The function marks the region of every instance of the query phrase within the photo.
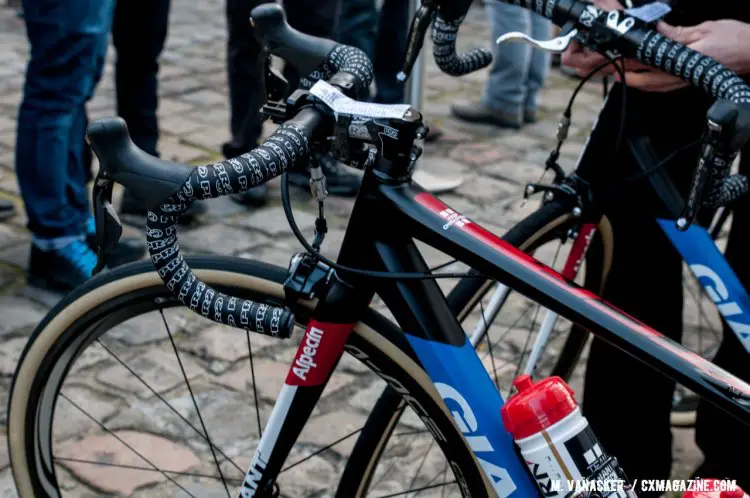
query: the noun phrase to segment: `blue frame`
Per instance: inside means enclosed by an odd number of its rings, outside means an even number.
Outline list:
[[[536,484],[516,452],[512,437],[505,429],[500,414],[500,409],[504,402],[501,395],[468,339],[460,347],[406,335],[411,345],[458,426],[462,432],[495,490],[501,498],[510,496],[525,497],[539,496]]]
[[[660,226],[682,257],[715,305],[726,322],[734,332],[748,353],[750,353],[750,297],[705,228],[693,224],[687,231],[680,231],[675,225],[675,220],[657,219]]]

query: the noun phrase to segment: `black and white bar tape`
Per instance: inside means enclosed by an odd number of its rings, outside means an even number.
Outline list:
[[[293,123],[285,123],[261,146],[241,156],[208,166],[202,166],[194,169],[185,185],[169,199],[147,215],[147,244],[153,264],[168,289],[187,307],[204,317],[220,323],[277,337],[286,338],[292,334],[294,323],[292,314],[289,310],[226,295],[215,290],[198,278],[183,259],[177,239],[177,220],[193,201],[241,192],[270,180],[289,168],[306,164],[309,156],[308,132]]]
[[[492,54],[489,50],[482,48],[475,49],[466,53],[456,54],[456,40],[459,27],[465,17],[460,17],[451,21],[446,21],[438,15],[433,24],[432,36],[433,44],[433,54],[436,64],[443,72],[452,76],[461,76],[481,69],[489,65],[492,61]]]
[[[212,288],[197,277],[184,260],[177,239],[177,220],[193,201],[208,199],[245,191],[279,176],[286,170],[307,165],[311,153],[310,141],[321,119],[318,109],[307,108],[300,111],[296,117],[283,124],[262,145],[243,155],[211,165],[202,166],[194,169],[183,187],[147,216],[147,242],[152,262],[168,289],[187,307],[203,316],[216,322],[280,338],[287,338],[293,333],[294,317],[290,310],[224,294]],[[332,50],[326,63],[303,80],[306,86],[341,71],[354,76],[356,90],[367,88],[372,80],[372,64],[364,53],[355,48],[339,45]]]
[[[742,106],[750,106],[750,88],[738,75],[710,57],[695,51],[656,32],[651,32],[646,37],[636,53],[636,57],[642,62],[684,79],[718,100],[727,100]],[[732,162],[736,156],[736,151],[722,150],[712,164],[707,189],[702,202],[705,206],[716,208],[731,204],[747,193],[750,187],[747,176],[741,175],[729,175]]]

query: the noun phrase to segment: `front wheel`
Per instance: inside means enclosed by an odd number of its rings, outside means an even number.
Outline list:
[[[314,303],[286,303],[282,286],[286,270],[234,257],[187,258],[199,277],[224,292],[266,303],[293,307],[298,324],[293,340],[282,341],[216,324],[189,311],[171,296],[148,262],[129,264],[97,277],[65,298],[46,317],[32,335],[20,359],[11,390],[8,434],[13,475],[21,498],[69,496],[200,497],[236,496],[263,428],[286,375]],[[380,460],[389,470],[376,490],[369,491],[363,479],[351,484],[358,490],[348,496],[414,495],[420,488],[430,488],[419,496],[468,496],[461,489],[471,489],[471,496],[494,496],[474,457],[424,370],[416,363],[400,329],[375,311],[368,310],[352,332],[342,359],[277,480],[282,497],[322,496],[334,488],[346,461],[373,461],[363,448],[352,448],[353,437],[360,433],[380,389],[379,377],[402,390],[424,417],[404,420],[412,433],[426,433],[425,419],[446,438],[435,446],[442,450],[429,461],[420,461],[422,447],[402,447]]]

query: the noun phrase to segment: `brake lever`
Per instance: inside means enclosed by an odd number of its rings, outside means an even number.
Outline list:
[[[688,230],[695,220],[702,203],[707,183],[709,179],[713,162],[716,157],[721,138],[722,130],[722,126],[709,119],[706,138],[701,150],[701,156],[697,167],[693,175],[693,179],[685,206],[681,214],[676,223],[678,230],[683,231]]]
[[[542,50],[552,53],[564,53],[578,34],[578,29],[572,29],[566,34],[550,40],[538,40],[534,39],[522,32],[509,32],[497,38],[496,43],[499,45],[506,42],[516,41],[526,43]]]
[[[110,179],[97,176],[93,189],[93,206],[96,229],[96,244],[97,264],[92,273],[97,275],[106,265],[106,257],[116,246],[122,234],[122,224],[111,202],[114,182]]]
[[[407,48],[404,61],[403,69],[397,75],[398,81],[406,81],[410,75],[423,46],[425,36],[428,29],[437,12],[437,4],[436,0],[423,0],[420,8],[416,11],[409,30]]]

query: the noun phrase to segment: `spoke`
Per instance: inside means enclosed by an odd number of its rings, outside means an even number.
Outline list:
[[[190,497],[197,498],[188,491],[188,490],[163,471],[159,469],[148,459],[121,438],[84,410],[77,404],[67,397],[64,393],[60,392],[60,396],[65,399],[95,423],[103,430],[111,435],[149,465],[156,471],[160,473],[170,481],[181,489]]]
[[[141,377],[135,372],[101,341],[102,340],[97,339],[97,343],[103,347],[117,362],[139,381],[155,396],[163,403],[202,439],[208,441],[204,435],[184,416],[176,409],[161,395],[157,392]],[[240,467],[226,454],[220,449],[220,448],[216,448],[220,455],[233,465],[238,471],[244,475],[245,471]]]
[[[444,478],[445,473],[447,469],[448,463],[447,460],[444,464],[443,470],[437,474],[424,485],[429,486],[433,484],[438,478],[442,476]],[[412,498],[414,498],[422,492],[427,489],[421,489],[414,490],[415,492]],[[445,480],[441,481],[441,484],[443,487],[441,491],[441,495],[445,493],[446,488],[445,484]],[[426,488],[429,489],[431,488]]]
[[[500,390],[499,383],[492,342],[489,337],[489,328],[485,317],[484,308],[481,298],[479,302],[480,306],[480,313],[482,317],[485,332],[484,336],[488,346],[488,352],[490,356],[492,366],[494,382],[499,393]]]
[[[67,457],[54,457],[54,460],[59,461],[63,461],[101,466],[128,469],[151,472],[161,472],[181,476],[196,477],[203,478],[220,479],[219,475],[214,475],[168,470],[159,470],[148,467],[133,465],[108,463],[108,462],[90,460]],[[236,485],[244,482],[240,479],[227,479],[231,482]]]
[[[376,488],[378,484],[380,484],[385,476],[390,474],[391,470],[395,467],[396,463],[396,459],[394,457],[393,461],[386,470],[380,477],[370,488]],[[416,439],[418,434],[415,434],[410,440],[407,445],[408,448],[413,444]],[[403,409],[401,414],[403,416]]]
[[[344,436],[324,447],[301,459],[294,463],[289,465],[279,472],[281,473],[285,472],[296,466],[301,464],[306,461],[338,444],[362,431],[364,427],[360,427],[360,428]]]
[[[526,317],[533,307],[529,304],[523,311],[515,321],[507,327],[505,331],[494,341],[494,345],[496,345],[502,341],[524,317]],[[486,356],[486,353],[482,358],[483,360]]]
[[[438,265],[434,267],[429,269],[429,272],[432,273],[439,270],[443,269],[457,262],[459,260],[454,259],[447,262]]]
[[[252,349],[249,330],[246,329],[247,342],[248,346],[250,365],[252,380],[253,395],[255,404],[257,418],[258,436],[261,437],[262,433],[262,429],[260,415],[260,409],[258,401],[258,397],[256,380],[255,376]]]
[[[395,433],[394,432],[393,437],[401,437],[409,435],[420,434],[426,433],[429,432],[425,429],[419,429],[421,430],[407,431],[399,433]]]
[[[445,482],[429,485],[419,488],[412,489],[405,491],[386,495],[382,495],[377,498],[390,498],[399,496],[403,496],[409,493],[416,492],[416,493],[432,489],[438,488],[438,487],[451,485],[458,483],[455,479],[454,481]]]
[[[702,298],[704,292],[702,287],[699,282],[699,289],[698,294],[688,285],[685,278],[683,277],[684,286],[683,287],[687,289],[690,296],[697,305],[699,312],[699,319],[709,324],[709,329],[711,333],[718,342],[720,339],[718,333],[710,326],[710,322],[704,307],[704,301]],[[702,338],[702,334],[700,334],[701,328],[699,332],[699,342]],[[702,355],[702,349],[698,353]]]
[[[434,438],[430,443],[430,444],[425,453],[409,485],[410,489],[414,485],[423,467],[430,452],[434,445],[435,441]]]
[[[448,468],[448,464],[447,461],[444,465],[444,469],[442,473],[442,477],[444,483],[445,481],[445,480]],[[441,491],[441,498],[445,498],[445,494],[447,487],[443,487],[443,489]]]
[[[186,384],[201,425],[203,430],[217,468],[228,497],[231,498],[231,494],[226,480],[221,469],[216,452],[212,443],[199,408],[182,362],[174,339],[162,309],[159,309],[160,313],[168,334],[181,371]]]

